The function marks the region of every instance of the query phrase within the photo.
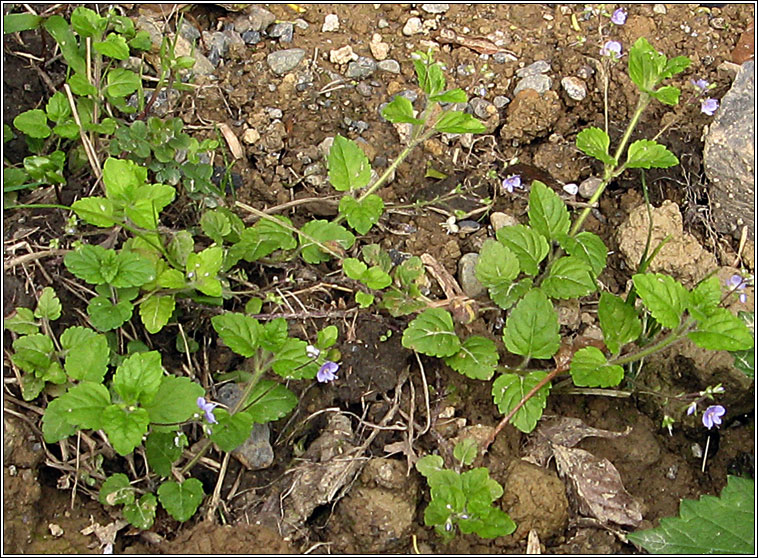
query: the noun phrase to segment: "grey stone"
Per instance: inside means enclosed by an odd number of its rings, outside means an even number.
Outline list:
[[[352,79],[358,79],[368,77],[376,71],[377,67],[376,61],[369,57],[359,57],[355,60],[350,62],[349,61],[345,76]]]
[[[428,13],[433,14],[439,14],[447,12],[449,9],[449,4],[439,3],[441,4],[428,3],[430,4],[422,4],[421,9]]]
[[[305,55],[305,50],[297,48],[289,49],[272,52],[267,56],[266,61],[273,72],[278,75],[282,75],[287,72],[293,69],[301,62]]]
[[[480,255],[476,253],[465,253],[460,259],[458,263],[458,280],[461,287],[464,292],[468,297],[473,298],[480,295],[485,291],[485,287],[478,280],[475,275],[475,269]]]
[[[527,66],[516,71],[516,75],[520,78],[524,78],[529,76],[533,76],[546,73],[551,70],[551,65],[547,61],[539,60]]]
[[[514,96],[524,89],[532,89],[536,91],[540,94],[542,94],[548,91],[552,85],[552,79],[548,76],[541,74],[536,75],[530,75],[520,80],[514,90]]]
[[[403,35],[407,36],[411,36],[423,32],[423,26],[420,18],[416,17],[410,17],[407,21],[402,30]]]
[[[190,42],[197,41],[201,35],[199,30],[195,26],[184,21],[181,26],[179,32],[181,36],[182,36]]]
[[[469,101],[469,105],[470,105],[476,117],[486,120],[495,112],[489,107],[494,107],[493,103],[486,100],[478,97],[474,97]]]
[[[506,97],[501,95],[499,95],[493,98],[493,104],[494,104],[496,108],[500,109],[506,106],[510,101],[511,100]]]
[[[361,81],[357,86],[356,90],[359,94],[365,97],[370,97],[373,93],[373,88],[366,82]]]
[[[257,31],[263,31],[270,25],[276,21],[276,16],[271,12],[258,6],[254,6],[249,9],[248,17],[250,21],[250,29]]]
[[[415,91],[411,90],[404,90],[396,94],[407,98],[411,103],[415,102],[418,97],[418,95]]]
[[[586,199],[590,199],[594,194],[602,182],[602,179],[595,177],[589,177],[580,183],[578,193],[582,198]]]
[[[490,217],[490,223],[494,231],[496,231],[503,227],[508,226],[512,226],[520,224],[517,219],[511,215],[501,212],[493,212]]]
[[[755,125],[754,61],[750,60],[743,64],[729,91],[722,99],[706,137],[704,147],[704,163],[706,174],[712,183],[709,193],[711,204],[711,212],[717,228],[721,232],[739,233],[744,226],[748,227],[749,240],[754,240],[754,159]]]
[[[304,19],[300,18],[298,18],[293,22],[294,26],[301,30],[305,31],[309,28],[309,24]]]
[[[281,22],[273,24],[268,32],[269,37],[278,38],[282,42],[291,42],[293,38],[294,28],[292,22]]]
[[[577,101],[581,101],[586,98],[587,90],[585,83],[579,78],[572,76],[566,76],[561,81],[561,85],[571,99]]]
[[[495,63],[502,64],[506,63],[508,60],[508,56],[503,52],[497,52],[492,55],[492,59]]]
[[[259,31],[248,30],[248,31],[243,32],[241,36],[244,42],[249,45],[257,44],[261,40],[261,36]]]
[[[270,443],[270,430],[268,424],[255,424],[249,438],[239,447],[233,451],[232,455],[236,458],[248,469],[265,469],[272,464],[274,456],[273,449]],[[230,408],[234,407],[242,396],[242,390],[236,383],[230,383],[222,386],[218,391],[218,401]]]
[[[380,70],[396,74],[399,74],[401,69],[398,61],[393,59],[388,59],[377,63],[377,66]]]

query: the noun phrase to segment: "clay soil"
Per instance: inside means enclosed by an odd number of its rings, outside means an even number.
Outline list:
[[[487,133],[467,143],[458,138],[430,140],[399,166],[394,181],[379,192],[391,210],[361,242],[412,255],[430,254],[455,277],[459,259],[493,235],[488,215],[495,210],[525,220],[527,194],[502,195],[498,184],[508,173],[541,180],[566,197],[564,183],[579,183],[601,169],[573,147],[577,132],[588,126],[604,126],[603,81],[595,63],[600,45],[612,37],[627,47],[642,35],[668,56],[688,55],[693,65],[671,83],[686,90],[690,78],[704,78],[718,85],[710,95],[719,99],[728,91],[733,75],[728,65],[741,34],[755,18],[752,5],[666,5],[665,13],[655,12],[653,4],[627,6],[630,17],[624,26],[611,28],[607,16],[584,17],[584,4],[454,4],[436,17],[413,5],[304,5],[302,14],[283,4],[264,5],[281,21],[306,20],[288,45],[268,37],[225,56],[212,79],[202,76],[197,94],[180,99],[171,109],[200,138],[213,136],[208,123],[226,123],[240,139],[249,127],[258,126],[262,137],[234,165],[236,199],[261,210],[307,197],[321,200],[284,209],[295,225],[336,214],[336,196],[327,182],[304,181],[305,166],[319,160],[318,144],[337,133],[362,141],[375,169],[384,167],[403,149],[396,129],[379,116],[380,105],[399,92],[417,89],[410,54],[437,41],[437,58],[447,67],[448,88],[461,87],[472,96],[483,86],[489,101],[502,94],[512,101],[489,114]],[[544,553],[639,553],[622,539],[623,528],[584,518],[552,462],[536,472],[520,463],[528,437],[507,426],[487,455],[478,459],[507,490],[501,506],[520,524],[515,535],[490,540],[462,535],[446,546],[422,520],[430,492],[410,464],[426,452],[447,453],[466,427],[493,427],[501,418],[492,402],[490,382],[468,380],[432,358],[418,360],[399,344],[408,317],[397,319],[377,310],[349,311],[355,304],[349,285],[340,284],[337,263],[309,266],[297,260],[279,265],[248,264],[247,275],[262,294],[279,292],[294,308],[267,303],[263,310],[300,312],[304,318],[290,321],[290,333],[308,339],[329,323],[338,326],[343,360],[339,380],[329,385],[293,385],[301,400],[291,416],[271,425],[275,461],[265,470],[249,471],[232,458],[221,489],[220,511],[206,522],[204,506],[192,520],[180,525],[161,510],[149,533],[123,527],[115,540],[114,552],[195,554],[312,552],[317,553],[524,553],[529,529],[537,529]],[[581,418],[589,426],[630,434],[612,440],[587,438],[578,446],[616,466],[626,491],[643,506],[642,529],[678,512],[680,499],[720,493],[729,474],[754,474],[754,408],[727,417],[720,431],[711,433],[709,458],[704,472],[692,446],[705,447],[707,432],[700,427],[661,429],[659,412],[635,395],[621,398],[556,391],[549,397],[545,415]],[[94,523],[109,525],[120,515],[93,500],[99,481],[76,480],[75,470],[50,465],[64,461],[59,446],[45,448],[39,428],[44,396],[24,406],[6,358],[4,496],[5,553],[99,553],[97,538],[80,532]],[[352,444],[359,448],[390,409],[395,396],[400,403],[391,423],[425,430],[421,437],[400,428],[380,430],[363,450],[361,458],[386,458],[360,470],[335,500],[318,505],[289,532],[278,523],[281,488],[298,464],[315,454],[308,447],[325,432],[333,408],[351,413]],[[734,264],[739,239],[722,235],[708,223],[707,181],[702,164],[702,137],[709,120],[694,103],[672,109],[682,117],[659,138],[682,161],[679,166],[646,174],[654,207],[671,200],[679,207],[685,228],[721,265]],[[50,42],[31,32],[4,37],[3,120],[9,125],[19,112],[44,105],[51,92],[38,71],[19,52],[51,58]],[[612,253],[601,281],[610,292],[624,294],[631,272],[617,253],[617,229],[642,198],[638,175],[628,173],[612,184],[585,228],[600,235]],[[71,277],[58,255],[4,269],[4,316],[18,306],[32,306],[36,290],[53,285],[66,308],[65,325],[77,324],[87,305],[66,290]],[[67,250],[76,237],[63,235],[64,218],[58,211],[6,211],[4,215],[4,259],[47,248],[54,238]],[[361,91],[356,79],[335,83],[329,72],[345,73],[345,67],[329,62],[329,51],[349,44],[360,56],[371,56],[369,42],[379,32],[402,73],[376,72]],[[636,104],[637,92],[625,73],[625,62],[610,68],[607,111],[612,142],[619,140]],[[245,366],[227,349],[216,344],[208,315],[195,308],[190,328],[205,351],[196,364],[211,375]],[[551,102],[513,94],[518,69],[541,59],[550,62]],[[501,64],[464,45],[437,40],[443,28],[465,36],[500,40],[510,56]],[[276,77],[265,63],[267,54],[286,48],[305,48],[307,57],[293,74]],[[182,196],[164,215],[167,227],[197,227],[201,207]],[[188,10],[202,30],[218,30],[238,16],[215,4]],[[472,213],[482,228],[471,234],[447,234],[441,225],[455,208]],[[469,332],[499,338],[504,317],[501,311],[485,310],[467,327]],[[169,369],[180,369],[186,357],[175,351],[175,329],[151,339]],[[658,103],[644,115],[634,139],[654,136],[673,110]],[[79,172],[60,191],[63,204],[88,194],[93,179]],[[561,77],[584,75],[589,93],[582,101],[571,100],[560,85]],[[409,203],[449,192],[458,183],[464,194],[446,203],[408,209]],[[404,36],[402,28],[414,13],[437,24],[425,34]],[[57,194],[49,188],[18,193],[19,202],[54,202]],[[219,470],[198,466],[193,472],[210,494],[216,485]],[[22,140],[6,143],[5,158],[14,164],[27,155]],[[695,392],[705,388],[683,368],[669,371],[689,382],[681,387]],[[61,82],[61,63],[38,66],[55,84]],[[320,29],[328,13],[339,15],[339,31],[325,33]],[[124,460],[105,460],[103,474],[130,470]],[[157,10],[129,5],[127,13],[161,20]],[[307,65],[314,84],[299,91],[295,80]],[[476,213],[484,197],[496,197],[490,212]],[[246,299],[228,300],[225,309],[240,311]],[[577,334],[584,323],[563,327],[566,338]],[[426,176],[430,168],[449,176],[444,181]],[[282,110],[280,121],[268,120],[269,108]],[[377,506],[385,506],[389,519],[377,520]],[[592,301],[582,301],[581,311],[591,313]],[[211,451],[210,458],[220,464],[224,454]],[[445,298],[433,282],[431,297]],[[6,355],[13,339],[4,333]],[[73,438],[66,455],[78,451]],[[572,14],[578,18],[579,32],[572,27]],[[469,64],[473,73],[456,71]],[[519,165],[504,169],[517,156]]]

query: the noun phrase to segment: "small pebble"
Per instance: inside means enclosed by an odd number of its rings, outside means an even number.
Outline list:
[[[664,15],[667,13],[667,9],[665,5],[666,4],[655,4],[653,7],[653,12],[657,14],[661,14]]]
[[[723,17],[718,17],[710,20],[709,25],[713,28],[718,30],[722,30],[726,28],[726,23]]]
[[[458,263],[458,277],[459,283],[462,289],[467,296],[473,298],[485,292],[485,288],[475,276],[476,265],[480,255],[476,253],[467,253],[462,256]]]
[[[561,85],[571,99],[577,101],[581,101],[586,98],[587,92],[586,86],[582,80],[573,76],[566,76],[561,81]]]
[[[365,97],[370,97],[373,93],[373,89],[366,81],[362,81],[356,86],[356,91],[361,95]]]
[[[305,31],[309,28],[309,24],[304,19],[300,18],[298,18],[293,22],[295,27],[296,27],[301,30]]]
[[[594,194],[602,182],[602,179],[595,177],[589,177],[580,183],[578,191],[579,196],[585,199],[590,199]]]
[[[457,222],[460,234],[465,235],[471,234],[478,231],[481,227],[480,223],[472,220],[463,220]]]
[[[421,9],[428,13],[433,14],[439,14],[444,13],[449,10],[449,4],[422,4]]]
[[[296,48],[276,51],[269,54],[266,59],[267,63],[273,72],[278,75],[282,75],[287,72],[293,69],[301,62],[305,55],[305,50]]]
[[[248,12],[248,18],[250,21],[250,29],[257,31],[263,31],[270,25],[276,21],[276,16],[271,12],[257,6],[252,6]]]
[[[378,62],[377,66],[380,70],[396,74],[400,74],[400,64],[396,60],[392,59],[389,59]]]
[[[389,44],[382,42],[382,38],[380,34],[376,33],[372,37],[372,39],[369,45],[372,55],[376,60],[381,61],[386,59],[388,55],[390,48]]]
[[[242,137],[242,141],[247,144],[254,144],[260,139],[260,135],[258,131],[253,128],[248,128],[244,133]]]
[[[357,54],[354,53],[352,48],[349,44],[343,47],[335,50],[331,50],[329,56],[330,62],[337,64],[344,64],[354,60],[358,58]]]
[[[377,24],[379,29],[384,29],[390,26],[386,19],[382,18],[381,18]]]
[[[496,112],[496,110],[493,104],[485,99],[474,97],[469,101],[469,105],[470,105],[475,115],[476,116],[481,119],[486,120]]]
[[[273,24],[268,31],[269,37],[274,38],[280,39],[280,42],[291,42],[293,37],[293,24],[289,22],[282,22]]]
[[[519,224],[517,219],[511,215],[501,212],[493,212],[490,216],[490,223],[494,231],[496,231],[503,227],[507,226],[511,226]]]
[[[493,102],[496,108],[500,109],[506,106],[510,101],[507,97],[500,95],[494,97]]]
[[[244,42],[249,45],[257,44],[261,40],[261,36],[259,31],[249,30],[244,32],[241,36]]]
[[[339,30],[339,17],[335,14],[328,14],[325,18],[324,22],[322,26],[322,32],[333,32]]]
[[[573,183],[568,183],[563,186],[563,190],[570,195],[575,196],[578,192],[579,188],[577,184]]]
[[[371,58],[360,56],[356,60],[349,62],[346,72],[346,77],[354,79],[369,77],[377,68],[377,62]]]
[[[552,84],[552,79],[548,76],[541,74],[537,75],[531,75],[521,80],[516,86],[513,93],[514,96],[524,89],[533,89],[539,93],[542,94],[549,90]]]
[[[457,74],[461,77],[467,77],[474,74],[476,68],[471,64],[462,64],[457,66],[456,70]]]
[[[403,35],[410,36],[423,32],[423,25],[419,17],[410,17],[407,21],[402,30]]]
[[[542,74],[547,72],[551,70],[551,65],[547,61],[543,60],[539,60],[527,66],[516,71],[517,77],[523,78],[536,75]]]

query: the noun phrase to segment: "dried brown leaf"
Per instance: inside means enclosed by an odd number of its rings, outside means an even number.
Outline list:
[[[223,135],[232,154],[235,159],[242,159],[244,156],[244,151],[237,137],[229,126],[225,123],[218,123],[217,125],[222,134]]]
[[[638,526],[642,520],[642,504],[629,494],[624,487],[619,473],[610,461],[596,457],[587,451],[576,448],[569,448],[553,443],[553,452],[560,475],[569,480],[570,491],[581,514],[594,517],[604,523],[610,522],[621,525]]]

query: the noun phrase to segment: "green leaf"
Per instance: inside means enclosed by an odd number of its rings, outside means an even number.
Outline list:
[[[137,188],[145,183],[147,175],[147,169],[140,167],[132,161],[128,160],[122,160],[108,157],[103,166],[103,182],[105,186],[106,195],[109,199],[126,203],[132,202],[134,193]]]
[[[175,519],[182,522],[187,520],[194,515],[203,499],[204,493],[201,481],[194,478],[190,478],[181,483],[173,481],[167,481],[161,484],[157,491],[159,500],[162,505],[171,516]]]
[[[625,164],[627,168],[667,168],[679,164],[679,159],[664,146],[654,141],[645,139],[635,141],[629,146],[627,162]]]
[[[153,430],[148,436],[145,442],[145,451],[149,466],[154,472],[163,477],[171,476],[172,464],[181,456],[183,449],[187,442],[185,435],[179,432],[166,432]]]
[[[513,280],[518,276],[520,269],[518,260],[511,250],[501,243],[492,239],[487,239],[481,247],[475,270],[475,275],[482,285],[490,289],[490,294],[494,301],[499,304],[498,299],[502,300],[501,293],[506,292]]]
[[[52,362],[52,356],[54,352],[54,348],[52,340],[48,336],[41,334],[32,334],[26,336],[20,337],[13,341],[13,347],[14,353],[12,356],[12,360],[18,367],[27,372],[33,373],[40,372],[47,370]]]
[[[664,86],[652,93],[653,97],[663,103],[672,106],[678,105],[680,95],[680,91],[678,88],[671,86]]]
[[[463,465],[471,465],[478,454],[478,445],[475,439],[471,438],[466,438],[456,444],[453,453],[454,458],[459,461]]]
[[[212,430],[210,438],[222,451],[231,452],[245,442],[251,434],[253,425],[252,417],[246,412],[239,412],[231,416],[225,409],[217,408],[213,411],[218,423],[210,426]]]
[[[472,133],[484,133],[486,129],[485,125],[480,121],[470,114],[456,111],[444,112],[434,125],[434,129],[443,133],[459,134]]]
[[[117,253],[117,264],[118,268],[114,277],[108,281],[112,286],[117,288],[140,287],[149,282],[155,280],[155,266],[150,260],[134,252],[122,250]]]
[[[531,187],[528,212],[530,224],[532,228],[549,240],[554,240],[559,236],[568,232],[570,223],[567,208],[560,196],[540,181],[534,181]]]
[[[284,318],[276,318],[264,324],[260,330],[259,342],[261,347],[266,350],[274,353],[280,350],[288,338],[288,324]]]
[[[57,123],[60,123],[68,120],[71,115],[71,109],[67,98],[65,94],[57,90],[47,102],[45,111],[48,119]]]
[[[560,245],[570,256],[574,256],[582,259],[589,264],[595,277],[596,277],[602,272],[606,265],[608,250],[600,237],[593,233],[586,231],[578,233],[574,238],[567,235],[559,235],[557,239]]]
[[[422,123],[422,121],[414,117],[414,111],[411,101],[404,97],[397,94],[393,100],[386,105],[382,111],[382,116],[391,123],[409,123],[417,125]]]
[[[369,288],[379,290],[387,287],[393,282],[390,276],[378,266],[372,266],[366,270],[361,279],[362,282]]]
[[[495,343],[489,339],[481,336],[474,335],[469,337],[462,343],[458,352],[444,359],[446,364],[458,372],[472,379],[489,380],[493,375],[498,362],[499,355]]]
[[[75,73],[67,78],[67,81],[73,93],[80,96],[93,96],[97,95],[97,89],[89,80],[85,75],[79,73]],[[79,125],[74,122],[76,129],[76,134],[79,135]]]
[[[596,159],[610,166],[615,166],[616,162],[614,158],[609,154],[610,139],[607,133],[603,130],[597,127],[589,127],[578,133],[576,140],[576,145],[578,149],[587,155]]]
[[[682,314],[687,306],[688,300],[687,290],[678,282],[670,276],[662,274],[635,274],[633,278],[634,285],[640,297],[654,318],[664,327],[672,329],[679,325]]]
[[[430,96],[436,95],[445,88],[445,77],[439,64],[435,63],[427,65],[424,61],[414,59],[413,63],[416,70],[420,88]]]
[[[72,29],[82,37],[99,37],[106,29],[108,22],[107,18],[102,17],[93,10],[82,6],[79,6],[73,10],[70,18]]]
[[[236,353],[247,358],[251,357],[257,351],[259,344],[259,339],[261,335],[261,327],[257,319],[238,313],[227,313],[220,315],[214,316],[211,320],[213,327],[227,346]]]
[[[65,401],[61,401],[60,397],[50,401],[45,410],[42,420],[42,431],[45,442],[50,443],[54,443],[67,438],[76,432],[76,428],[67,421],[67,415],[68,413]]]
[[[728,481],[719,498],[709,495],[701,496],[699,501],[685,499],[680,502],[679,517],[669,517],[661,519],[658,527],[626,534],[630,541],[643,547],[651,554],[683,554],[687,555],[710,554],[741,554],[752,555],[755,551],[754,526],[755,522],[754,503],[754,480],[729,476]]]
[[[345,275],[350,278],[356,280],[361,280],[368,268],[367,265],[356,258],[345,258],[342,263]]]
[[[145,299],[140,305],[140,316],[147,331],[152,334],[158,333],[168,322],[175,309],[175,299],[173,295],[152,295]]]
[[[38,318],[43,318],[51,321],[55,321],[61,316],[62,306],[53,288],[48,286],[44,288],[39,298],[37,306],[34,315]]]
[[[104,90],[105,94],[111,100],[118,98],[122,98],[135,92],[141,85],[139,76],[132,71],[122,68],[114,68],[108,72],[106,79],[106,86]]]
[[[81,50],[71,29],[65,19],[59,15],[54,15],[47,18],[43,25],[58,44],[65,60],[69,67],[76,73],[86,74],[86,63]]]
[[[117,473],[108,477],[103,483],[100,489],[98,497],[99,502],[105,506],[125,505],[132,504],[135,500],[135,490],[131,485],[127,476],[122,473]]]
[[[377,244],[368,244],[361,247],[361,253],[366,263],[370,265],[376,265],[386,272],[389,273],[392,268],[393,264],[388,252],[384,250]]]
[[[533,289],[526,294],[509,314],[507,319],[503,337],[506,348],[512,353],[531,358],[545,359],[550,358],[559,350],[560,342],[558,316],[552,304],[545,294],[540,289]]]
[[[212,239],[216,244],[221,245],[225,236],[231,233],[231,224],[229,218],[221,212],[216,210],[211,210],[205,212],[202,216],[200,222],[201,227],[205,235]]]
[[[355,299],[360,308],[366,308],[370,307],[373,303],[375,299],[374,295],[372,294],[361,291],[355,292]]]
[[[360,234],[366,234],[374,224],[378,222],[384,211],[384,203],[381,197],[375,194],[371,194],[361,201],[360,201],[349,195],[342,196],[339,206],[339,213],[345,216],[350,226]]]
[[[30,178],[27,172],[23,169],[10,167],[3,168],[3,187],[5,192],[9,192],[18,189],[28,187],[24,184],[29,181]]]
[[[133,310],[133,306],[130,302],[123,300],[114,305],[107,297],[99,296],[92,299],[88,305],[87,312],[90,317],[93,326],[97,329],[104,332],[118,328],[131,318]]]
[[[105,41],[92,43],[93,48],[101,54],[118,60],[126,60],[129,56],[129,48],[123,36],[113,33],[109,33]]]
[[[285,343],[276,355],[276,359],[272,364],[272,368],[274,372],[286,379],[311,379],[315,378],[320,366],[308,356],[306,351],[307,343],[302,340],[294,338],[288,338]]]
[[[61,347],[66,351],[64,367],[67,375],[73,379],[82,381],[101,382],[105,376],[110,358],[110,349],[105,335],[98,334],[90,329],[77,326],[73,326],[64,331],[60,338]]]
[[[598,317],[600,326],[603,333],[605,344],[613,354],[618,354],[623,346],[627,343],[637,340],[642,332],[642,325],[636,311],[632,305],[628,304],[621,298],[608,292],[603,292],[600,297],[598,308]]]
[[[39,326],[35,320],[32,310],[22,307],[20,307],[15,310],[13,314],[4,320],[4,328],[19,334],[23,334],[25,335],[39,333]]]
[[[14,126],[20,131],[33,138],[45,138],[49,137],[52,131],[47,123],[47,116],[43,110],[39,109],[33,109],[24,112],[15,117],[13,121]]]
[[[333,325],[329,325],[324,328],[317,333],[317,340],[316,347],[322,350],[326,349],[334,345],[338,338],[339,332],[337,327]]]
[[[106,433],[115,451],[122,456],[128,455],[142,442],[142,438],[147,431],[149,420],[147,411],[139,407],[133,407],[123,408],[118,405],[109,405],[102,413],[102,428]]]
[[[182,423],[193,417],[198,411],[197,398],[203,396],[205,391],[201,386],[188,378],[170,375],[163,376],[159,388],[151,401],[143,404],[143,408],[148,412],[151,423],[165,425]]]
[[[247,403],[251,405],[245,409],[245,412],[250,415],[252,422],[263,424],[275,421],[285,416],[298,405],[298,397],[285,386],[269,380],[260,380],[253,389],[248,398]]]
[[[240,233],[240,239],[238,243],[234,244],[230,250],[230,258],[242,258],[249,262],[253,262],[272,253],[277,249],[290,250],[297,246],[297,242],[291,232],[283,226],[274,221],[267,219],[263,219],[251,227],[244,230]],[[274,217],[286,224],[291,225],[291,220],[281,216]]]
[[[39,27],[44,18],[35,14],[29,13],[18,13],[14,14],[8,14],[3,16],[3,33],[6,34],[35,29]]]
[[[128,41],[129,46],[134,49],[139,50],[147,51],[151,50],[152,46],[152,41],[148,32],[144,30],[141,30],[136,33],[135,37]]]
[[[523,296],[532,289],[533,281],[529,276],[516,282],[505,285],[494,287],[490,287],[489,292],[490,298],[501,308],[505,310],[509,309]]]
[[[351,248],[355,241],[355,236],[343,227],[335,223],[324,220],[314,220],[305,224],[301,229],[302,233],[306,234],[312,238],[326,245],[335,245],[344,250]],[[313,264],[321,263],[330,260],[332,256],[324,252],[315,244],[301,235],[300,241],[302,258],[308,263]]]
[[[610,387],[618,385],[623,379],[624,375],[624,371],[622,367],[618,365],[609,364],[606,358],[600,350],[595,347],[583,347],[574,354],[570,366],[570,372],[575,385],[586,387]]]
[[[132,355],[123,361],[116,371],[113,378],[112,387],[117,394],[121,397],[123,401],[130,405],[138,403],[148,404],[152,401],[159,389],[163,378],[163,369],[161,363],[161,354],[156,350]]]
[[[167,246],[167,250],[172,259],[176,261],[181,267],[186,267],[186,261],[189,254],[194,252],[194,240],[190,232],[186,230],[181,230],[174,234]]]
[[[523,376],[512,374],[504,374],[497,378],[493,384],[492,389],[493,400],[502,414],[508,413],[525,397],[527,393],[539,384],[548,374],[540,371],[535,371]],[[514,415],[510,422],[523,433],[530,433],[535,427],[537,422],[541,417],[552,385],[548,382],[535,393]]]
[[[449,312],[440,308],[429,308],[420,314],[417,318],[410,322],[403,334],[402,343],[403,347],[417,351],[428,356],[443,357],[454,355],[460,348],[460,341],[455,332],[452,318]]]
[[[665,55],[658,53],[644,37],[640,37],[630,49],[628,66],[629,76],[642,92],[649,92],[663,79],[662,74],[666,65],[666,59]]]
[[[124,506],[123,511],[124,518],[133,526],[141,530],[147,530],[151,528],[154,523],[157,505],[157,501],[155,495],[151,493],[147,493],[142,496],[138,503],[128,504]]]
[[[541,286],[544,292],[550,297],[563,299],[576,298],[588,295],[596,290],[596,286],[590,264],[584,259],[572,256],[564,256],[554,261],[549,270],[549,274],[545,278]]]
[[[708,278],[700,282],[689,294],[687,301],[687,309],[691,316],[698,320],[704,320],[714,310],[718,307],[722,295],[720,282],[716,275],[713,275]]]
[[[108,199],[100,197],[87,197],[78,200],[73,203],[71,207],[80,219],[88,223],[100,227],[112,227],[119,221],[114,215],[114,204]]]
[[[68,423],[79,428],[97,430],[103,428],[104,422],[104,411],[111,403],[110,395],[106,387],[99,383],[85,381],[74,386],[56,400]]]
[[[371,165],[363,150],[353,141],[338,134],[334,139],[328,158],[328,173],[331,184],[337,191],[345,191],[363,188],[369,183],[371,172]]]
[[[710,350],[720,350],[735,351],[752,349],[754,342],[753,336],[744,321],[733,314],[726,308],[717,308],[712,310],[706,318],[698,321],[696,330],[688,333],[688,337],[699,347]]]
[[[192,253],[188,255],[186,265],[186,277],[190,285],[191,285],[204,294],[214,297],[220,297],[223,291],[221,283],[216,277],[223,263],[223,249],[219,246],[211,246],[198,253]]]
[[[529,275],[535,276],[539,271],[539,264],[547,255],[549,251],[549,247],[546,238],[531,228],[523,225],[501,227],[496,233],[497,240],[513,252],[516,256],[519,262],[520,270]]]
[[[108,250],[98,245],[84,245],[74,251],[68,252],[64,258],[64,264],[69,271],[78,278],[95,285],[103,284],[107,282],[101,271],[106,254],[111,253],[115,255],[114,250]]]
[[[417,461],[415,467],[425,478],[430,479],[438,472],[444,470],[444,462],[442,456],[429,454],[423,457]]]
[[[665,79],[682,72],[690,66],[691,61],[688,57],[682,56],[678,56],[668,60],[660,74],[662,79]]]
[[[754,378],[755,374],[755,352],[751,349],[731,352],[734,358],[734,364],[737,369],[741,370],[744,374],[750,378]],[[745,324],[753,337],[754,337],[754,313],[742,312],[742,311],[737,314]]]
[[[464,103],[468,102],[468,96],[462,89],[458,88],[446,92],[430,96],[429,99],[430,102],[448,103]]]

